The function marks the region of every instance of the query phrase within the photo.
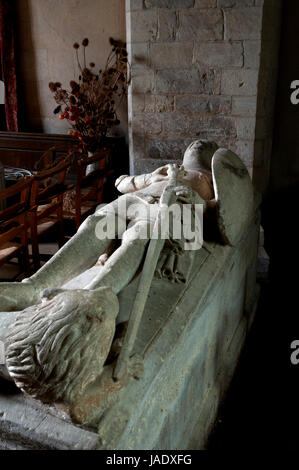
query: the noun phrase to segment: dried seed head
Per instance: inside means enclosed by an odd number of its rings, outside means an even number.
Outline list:
[[[82,72],[82,76],[85,78],[87,78],[91,76],[91,73],[89,69],[88,68],[84,68]]]
[[[88,38],[84,38],[86,39],[83,39],[82,44],[84,47],[87,47],[89,43],[89,42]]]
[[[77,48],[78,50],[80,46],[77,42],[73,44],[73,48],[77,50]]]
[[[56,90],[55,83],[54,82],[50,82],[49,85],[50,90],[54,93]]]

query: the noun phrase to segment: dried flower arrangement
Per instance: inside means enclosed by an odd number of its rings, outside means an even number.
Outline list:
[[[127,72],[128,64],[126,47],[125,43],[119,40],[109,39],[112,49],[107,59],[105,68],[97,73],[94,72],[95,65],[92,61],[87,68],[86,61],[86,48],[90,41],[86,38],[82,41],[83,51],[83,64],[82,66],[79,57],[79,50],[80,46],[77,42],[73,46],[75,50],[79,72],[79,78],[78,82],[73,79],[70,83],[70,90],[64,89],[60,82],[50,82],[49,87],[53,94],[55,100],[58,105],[54,110],[54,114],[59,114],[59,119],[67,119],[73,128],[68,133],[78,139],[78,148],[79,152],[94,152],[102,146],[103,140],[107,136],[108,129],[119,124],[120,122],[117,116],[117,109],[119,105],[126,93],[129,80]]]

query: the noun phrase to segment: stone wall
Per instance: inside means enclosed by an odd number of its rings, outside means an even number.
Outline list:
[[[65,133],[70,126],[65,122],[60,121],[53,113],[55,103],[48,87],[49,81],[59,81],[67,87],[71,79],[78,79],[78,70],[73,46],[74,42],[80,42],[87,36],[91,42],[87,49],[87,57],[89,62],[93,61],[99,69],[104,66],[110,49],[109,36],[124,40],[126,36],[125,15],[125,0],[16,0],[18,15],[18,45],[20,97],[24,119],[22,125],[22,130],[51,133]],[[125,102],[120,114],[122,125],[119,133],[127,134],[127,110]]]
[[[256,135],[258,94],[261,100],[269,90],[269,80],[273,81],[269,74],[263,76],[263,87],[259,89],[259,76],[261,72],[261,48],[263,33],[263,18],[264,0],[128,0],[127,1],[127,38],[132,69],[132,82],[129,94],[129,131],[131,151],[131,171],[137,173],[149,170],[168,160],[179,159],[190,142],[197,138],[213,139],[220,145],[228,147],[237,152],[251,171],[257,157],[259,167],[264,166],[264,142],[272,125],[272,115],[266,117],[268,127]],[[267,66],[269,71],[275,68],[278,45],[275,41]],[[279,26],[275,24],[267,39],[269,45],[272,38],[278,36]],[[264,113],[260,109],[260,119],[264,119]],[[272,7],[273,0],[265,0]]]

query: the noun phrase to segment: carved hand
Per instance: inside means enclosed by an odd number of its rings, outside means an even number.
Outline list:
[[[178,186],[175,188],[175,192],[177,196],[177,200],[180,202],[188,204],[203,204],[205,210],[206,205],[206,201],[205,201],[200,197],[198,193],[188,186],[184,185],[180,185],[182,186]]]
[[[169,179],[169,172],[170,168],[174,166],[176,164],[168,164],[164,166],[157,169],[150,174],[150,183],[154,183],[164,181],[168,181]],[[178,178],[180,178],[184,176],[184,169],[182,168],[183,169],[179,170]]]

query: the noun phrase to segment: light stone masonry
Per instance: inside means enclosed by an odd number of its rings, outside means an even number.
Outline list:
[[[178,94],[185,93],[214,94],[220,94],[220,75],[218,71],[213,69],[195,69],[181,69],[159,70],[156,74],[156,92],[166,93],[170,92]]]
[[[154,7],[161,8],[184,8],[193,7],[194,3],[194,0],[144,0],[144,4],[146,8],[156,8]]]
[[[244,41],[244,64],[245,68],[250,68],[259,69],[260,61],[261,45],[260,41],[257,41],[248,40]]]
[[[178,40],[183,41],[195,40],[200,41],[204,41],[223,40],[223,17],[221,11],[213,8],[214,9],[202,9],[198,10],[194,9],[182,10],[179,13],[179,21]]]
[[[232,114],[238,116],[244,116],[253,117],[256,115],[257,105],[257,100],[256,96],[237,96],[232,98]]]
[[[218,0],[218,7],[223,8],[229,8],[245,6],[254,6],[254,0]]]
[[[161,162],[180,159],[188,144],[198,138],[216,140],[218,145],[228,147],[237,152],[253,175],[257,187],[261,189],[261,177],[268,171],[271,148],[270,135],[273,115],[275,92],[275,74],[279,41],[279,12],[281,1],[258,0],[144,0],[143,2],[127,0],[127,41],[129,45],[129,57],[132,67],[132,83],[129,90],[129,104],[131,173],[142,172],[149,168],[158,167]],[[255,180],[255,168],[260,174]]]
[[[217,95],[218,96],[209,95],[211,96],[197,95],[189,95],[177,95],[175,100],[177,112],[187,113],[200,112],[204,113],[221,114],[225,114],[229,115],[231,111],[231,97],[227,96],[223,96]]]
[[[178,23],[178,15],[175,10],[163,9],[159,9],[158,12],[158,32],[157,41],[162,42],[174,41],[177,33]]]
[[[148,41],[155,40],[157,36],[158,29],[158,25],[157,14],[156,10],[142,10],[131,12],[131,42],[135,43]]]
[[[200,42],[195,44],[194,53],[194,61],[201,65],[205,65],[215,67],[243,67],[243,46],[241,42],[208,42],[206,43]]]
[[[150,63],[152,68],[156,70],[171,68],[176,68],[178,62],[182,68],[188,67],[192,61],[193,51],[193,42],[186,42],[177,43],[173,42],[174,43],[156,43],[150,45]]]
[[[217,0],[195,0],[195,8],[213,8],[217,7]]]
[[[237,70],[231,69],[224,69],[222,75],[221,94],[234,96],[235,95],[252,96],[256,95],[257,91],[258,79],[258,70],[246,69],[241,69]]]
[[[254,7],[250,8],[246,7],[247,8],[239,8],[229,9],[224,11],[225,23],[225,39],[230,40],[236,40],[257,39],[261,38],[262,24],[262,9],[259,7]]]

